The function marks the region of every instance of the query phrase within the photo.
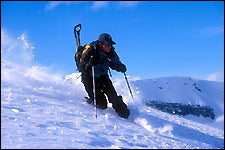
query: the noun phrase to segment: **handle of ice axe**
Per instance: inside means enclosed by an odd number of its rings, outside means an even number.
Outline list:
[[[74,33],[76,41],[77,47],[81,46],[80,45],[80,36],[81,24],[79,24],[75,26],[74,29]]]

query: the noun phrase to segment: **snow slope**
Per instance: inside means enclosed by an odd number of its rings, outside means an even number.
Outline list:
[[[53,71],[54,66],[49,67],[38,65],[33,62],[33,52],[34,48],[23,33],[18,39],[13,39],[1,29],[1,148],[5,149],[22,148],[39,148],[43,149],[48,148],[143,148],[182,148],[186,149],[191,148],[224,148],[224,82],[215,82],[203,80],[193,79],[189,77],[168,77],[144,80],[133,77],[128,77],[129,82],[135,99],[131,98],[128,88],[123,75],[119,78],[112,78],[113,83],[118,93],[123,96],[125,102],[131,111],[131,116],[127,119],[120,118],[115,112],[110,105],[106,110],[97,110],[97,120],[94,115],[94,108],[86,103],[82,98],[87,95],[80,80],[79,74],[75,73],[65,76]],[[188,104],[195,105],[208,106],[213,109],[215,116],[213,120],[209,117],[197,116],[191,114],[183,116],[172,114],[145,105],[153,101],[168,103]]]
[[[198,80],[185,77],[171,77],[143,80],[133,80],[128,77],[134,96],[132,100],[124,78],[112,80],[119,94],[123,95],[124,99],[131,111],[131,116],[127,119],[120,118],[114,111],[111,106],[105,110],[97,110],[98,118],[96,119],[94,115],[94,108],[83,101],[82,97],[86,96],[83,86],[80,81],[79,74],[74,73],[65,77],[65,78],[57,74],[50,73],[46,67],[34,66],[27,68],[11,63],[3,61],[2,64],[1,95],[1,148],[224,148],[224,100],[224,90],[222,82],[217,82]],[[214,120],[200,116],[199,117],[191,115],[183,116],[170,114],[147,106],[145,103],[152,100],[198,104],[211,106],[215,111],[216,116]],[[192,85],[195,84],[202,91],[200,92]]]

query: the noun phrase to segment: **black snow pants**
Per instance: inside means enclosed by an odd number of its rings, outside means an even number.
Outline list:
[[[104,109],[108,108],[107,107],[107,98],[110,104],[111,102],[112,104],[112,105],[115,110],[120,117],[127,118],[129,117],[130,113],[129,109],[128,109],[126,104],[123,102],[122,97],[123,96],[118,96],[116,91],[113,85],[111,80],[110,80],[108,75],[105,75],[98,78],[95,78],[95,86],[96,98],[97,108]],[[92,76],[86,74],[82,74],[82,82],[84,85],[85,89],[88,94],[89,98],[92,100],[94,100],[93,86],[93,80]]]

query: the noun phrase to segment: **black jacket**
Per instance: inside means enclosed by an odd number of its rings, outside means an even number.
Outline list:
[[[90,45],[90,47],[82,53],[80,65],[81,71],[83,74],[87,74],[92,76],[92,70],[91,68],[93,64],[94,66],[95,78],[99,78],[100,77],[103,75],[107,75],[108,73],[109,68],[110,68],[117,71],[124,72],[126,71],[126,67],[120,60],[116,52],[115,53],[115,49],[112,45],[112,47],[109,53],[104,52],[96,43],[97,42],[92,42]]]

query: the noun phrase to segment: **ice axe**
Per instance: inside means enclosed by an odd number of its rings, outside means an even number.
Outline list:
[[[74,33],[76,41],[77,47],[81,46],[80,45],[80,36],[81,24],[79,24],[75,26],[74,29]]]
[[[76,51],[78,51],[78,47],[80,46],[80,36],[81,24],[78,24],[74,26],[74,33],[76,41],[76,47],[77,45]],[[74,56],[75,62],[76,60],[76,53]],[[78,79],[81,75],[77,77]]]

